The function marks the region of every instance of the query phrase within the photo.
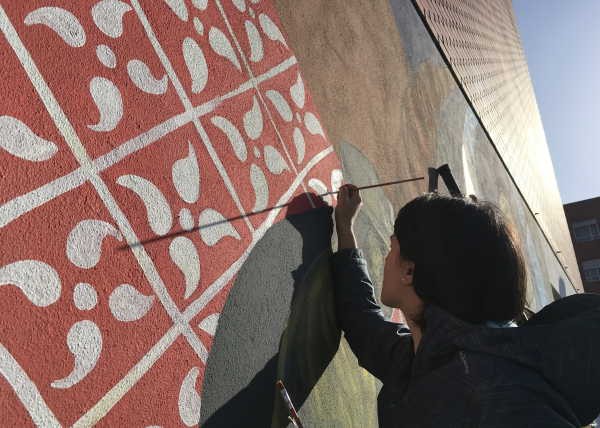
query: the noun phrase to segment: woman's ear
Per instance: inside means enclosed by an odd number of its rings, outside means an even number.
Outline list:
[[[403,263],[402,276],[402,281],[407,285],[412,285],[413,281],[415,265],[412,261],[405,260]]]

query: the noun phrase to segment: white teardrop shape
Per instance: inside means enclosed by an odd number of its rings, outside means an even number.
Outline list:
[[[152,74],[148,66],[143,62],[137,59],[128,61],[127,68],[128,74],[133,83],[141,90],[147,93],[155,95],[163,94],[166,92],[168,84],[168,78],[166,74],[160,79],[156,79]]]
[[[139,292],[136,288],[129,284],[121,284],[109,295],[109,307],[112,314],[117,320],[124,322],[130,322],[138,320],[145,316],[153,304],[154,296],[147,296]]]
[[[204,35],[204,26],[201,21],[198,17],[194,17],[193,22],[194,27],[198,34],[200,35]]]
[[[263,117],[258,100],[255,96],[253,99],[253,105],[251,109],[246,113],[245,113],[243,118],[244,128],[246,133],[250,139],[255,140],[259,138],[262,133],[263,129]]]
[[[285,171],[290,169],[287,164],[278,150],[271,146],[267,145],[264,149],[265,162],[269,171],[274,174],[278,175]]]
[[[206,86],[208,78],[208,68],[205,57],[201,49],[194,39],[188,37],[183,40],[183,54],[185,62],[191,77],[192,83],[191,89],[193,93],[200,93]]]
[[[299,73],[298,75],[297,82],[291,86],[290,90],[290,94],[292,99],[298,108],[303,109],[305,102],[305,89],[303,81]]]
[[[130,5],[119,0],[102,0],[93,7],[91,11],[92,17],[97,27],[106,35],[113,38],[117,38],[121,36],[123,32],[123,18],[124,14],[132,9]]]
[[[299,128],[295,128],[293,134],[293,141],[296,149],[297,155],[297,164],[301,164],[304,159],[305,153],[305,140],[301,130]]]
[[[54,303],[59,299],[61,292],[61,281],[56,271],[49,265],[43,262],[34,260],[23,260],[8,264],[0,269],[0,286],[9,285],[13,285],[19,288],[31,303],[39,307],[45,307]]]
[[[313,178],[309,180],[308,185],[311,188],[318,194],[316,195],[322,195],[328,192],[326,185],[321,181],[319,179]],[[332,200],[331,195],[326,195],[321,197],[329,204],[331,205],[333,201]]]
[[[308,131],[313,135],[321,135],[325,139],[325,134],[319,121],[313,113],[309,112],[304,115],[304,123]]]
[[[246,10],[246,5],[244,0],[232,0],[232,2],[237,9],[241,12],[245,12]]]
[[[186,285],[184,297],[185,299],[189,298],[198,287],[200,279],[200,262],[198,252],[195,245],[189,238],[181,236],[174,238],[169,247],[169,253],[171,258],[177,267],[180,269],[184,276]]]
[[[247,20],[245,22],[245,27],[247,36],[250,46],[250,60],[253,62],[259,62],[263,59],[264,55],[263,45],[261,37],[259,32],[255,25],[251,21]]]
[[[94,308],[97,304],[98,297],[94,287],[87,283],[77,283],[74,289],[73,296],[74,303],[76,307],[80,310],[90,310]]]
[[[90,93],[100,113],[100,121],[95,125],[88,125],[89,128],[97,132],[108,132],[114,130],[122,118],[123,112],[123,104],[120,92],[113,82],[105,78],[99,77],[94,77],[90,83]]]
[[[339,191],[339,188],[342,186],[343,182],[343,175],[342,171],[338,169],[334,169],[331,173],[331,190],[335,192]]]
[[[151,182],[141,177],[134,175],[123,175],[117,179],[117,183],[133,191],[140,197],[146,208],[148,218],[148,222],[153,232],[158,235],[164,235],[171,229],[173,220],[171,210],[166,199],[160,190]]]
[[[202,320],[198,327],[204,331],[212,336],[214,336],[215,335],[218,324],[219,315],[221,315],[217,313],[215,313],[210,315]]]
[[[250,179],[255,195],[255,203],[252,211],[256,212],[264,210],[267,206],[269,197],[269,192],[268,183],[264,174],[262,170],[258,165],[252,164],[250,170]]]
[[[211,119],[211,122],[223,132],[225,133],[228,139],[237,158],[242,162],[246,161],[247,157],[247,150],[246,145],[241,134],[237,128],[227,119],[219,116],[216,116]]]
[[[84,29],[75,15],[68,11],[59,7],[43,7],[30,12],[23,21],[27,25],[44,24],[58,34],[65,43],[72,47],[81,47],[85,45],[86,39],[86,35]]]
[[[184,0],[165,0],[165,2],[170,8],[178,17],[181,21],[187,22],[188,20],[188,11],[186,6]]]
[[[221,30],[216,27],[211,27],[209,31],[209,43],[214,52],[232,62],[237,69],[241,71],[241,66],[234,50],[229,39]]]
[[[188,140],[188,156],[175,162],[172,168],[172,177],[174,185],[178,193],[183,200],[190,204],[197,202],[200,192],[200,174],[196,154],[193,146]]]
[[[188,231],[194,228],[194,220],[192,216],[191,211],[187,208],[183,208],[180,210],[179,217],[179,222],[182,229]]]
[[[67,238],[66,249],[67,256],[71,263],[80,268],[89,269],[97,265],[100,259],[102,251],[102,245],[104,238],[110,235],[121,241],[122,237],[121,233],[112,225],[104,221],[91,219],[81,221],[72,229]]]
[[[96,54],[99,61],[105,66],[109,68],[115,68],[117,63],[115,55],[111,48],[103,44],[99,44],[96,49]]]
[[[266,95],[273,104],[281,117],[287,122],[291,122],[293,118],[293,114],[291,109],[289,105],[283,96],[277,91],[273,90],[266,91]]]
[[[67,335],[67,344],[70,351],[74,357],[74,367],[70,374],[64,378],[52,382],[51,387],[59,389],[64,389],[69,388],[83,380],[95,367],[99,358],[102,348],[102,335],[100,330],[96,324],[89,320],[83,320],[74,324],[69,331]]]
[[[8,152],[12,155],[25,160],[38,162],[47,160],[53,157],[58,151],[58,147],[52,142],[44,139],[35,134],[26,124],[17,119],[10,116],[0,116],[0,147]]]
[[[269,38],[274,41],[278,41],[287,47],[287,44],[280,30],[277,26],[271,19],[270,17],[265,14],[261,14],[259,17],[259,21],[262,29]]]
[[[227,236],[232,237],[241,241],[241,237],[237,231],[228,220],[225,219],[222,214],[212,209],[206,209],[200,214],[199,221],[199,225],[200,235],[204,243],[209,246],[213,246]]]
[[[206,10],[208,6],[208,0],[192,0],[192,3],[197,9],[202,10]]]
[[[181,419],[186,426],[191,427],[198,426],[201,414],[201,399],[200,394],[196,391],[195,387],[200,371],[198,367],[193,367],[186,375],[182,383],[179,394],[178,403],[179,412]]]

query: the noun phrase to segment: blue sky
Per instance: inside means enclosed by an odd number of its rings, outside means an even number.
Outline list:
[[[537,99],[563,203],[567,203],[593,197],[600,196],[600,79],[600,26],[598,22],[600,15],[600,0],[513,0],[513,5]]]

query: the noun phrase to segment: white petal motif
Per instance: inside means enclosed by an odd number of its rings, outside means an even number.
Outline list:
[[[331,190],[335,192],[339,190],[343,183],[343,175],[342,171],[338,169],[334,169],[331,173]]]
[[[179,412],[181,419],[186,426],[191,427],[197,426],[200,420],[201,404],[201,398],[195,387],[200,371],[198,367],[193,367],[186,375],[182,383],[179,394],[178,403]]]
[[[302,109],[305,104],[305,87],[301,76],[298,74],[297,82],[291,86],[290,90],[290,94],[294,102],[298,108]]]
[[[153,303],[154,297],[152,296],[147,296],[139,292],[136,288],[129,284],[121,284],[109,295],[109,307],[112,314],[117,320],[124,322],[130,322],[138,320],[147,314]]]
[[[0,269],[0,286],[7,285],[14,285],[20,289],[31,303],[39,307],[45,307],[54,303],[59,299],[61,292],[61,281],[56,271],[49,265],[43,262],[34,260],[23,260],[8,264]]]
[[[123,32],[123,18],[124,14],[132,9],[130,5],[119,0],[102,0],[95,5],[92,9],[91,12],[94,22],[99,29],[106,35],[113,38],[117,38],[121,36]]]
[[[184,0],[165,0],[165,2],[170,8],[178,17],[181,21],[187,22],[188,20],[188,11],[186,6]]]
[[[99,44],[96,49],[96,54],[99,61],[105,66],[109,68],[115,68],[117,63],[115,55],[111,48],[103,44]]]
[[[67,256],[71,263],[80,268],[85,269],[89,269],[97,265],[100,259],[102,251],[102,245],[104,238],[110,235],[121,241],[123,237],[118,230],[112,225],[104,221],[91,219],[81,221],[72,229],[67,238],[66,249]]]
[[[203,25],[201,20],[197,17],[194,17],[193,22],[194,27],[197,33],[202,36],[204,35],[204,25]]]
[[[80,310],[90,310],[94,308],[97,304],[98,297],[94,287],[87,283],[77,283],[74,289],[73,296],[74,303],[76,307]]]
[[[232,2],[235,6],[240,12],[245,12],[246,10],[246,5],[244,0],[232,0]]]
[[[192,216],[191,211],[187,208],[183,208],[180,210],[179,217],[179,222],[182,229],[188,231],[193,229],[194,227],[194,220]]]
[[[287,47],[287,44],[280,30],[277,26],[271,19],[270,17],[265,14],[261,14],[259,17],[259,21],[262,29],[269,38],[274,41],[278,41]]]
[[[315,191],[317,195],[323,195],[323,194],[328,192],[326,185],[321,181],[319,179],[313,178],[309,180],[308,185],[311,188]],[[323,198],[327,203],[331,205],[333,201],[332,200],[331,195],[327,195],[323,196]]]
[[[259,138],[262,133],[263,129],[263,118],[260,106],[257,98],[255,96],[253,99],[253,105],[251,109],[245,114],[243,118],[244,128],[247,134],[250,139],[255,140]]]
[[[245,27],[247,36],[250,46],[250,60],[255,63],[259,62],[263,59],[264,55],[263,45],[261,37],[259,32],[255,25],[251,21],[247,20],[245,22]]]
[[[258,165],[252,164],[250,170],[250,179],[255,195],[255,203],[252,211],[256,212],[264,210],[267,206],[269,197],[269,192],[268,183],[264,174],[262,170]]]
[[[309,112],[304,115],[304,123],[308,131],[313,135],[321,135],[325,139],[325,134],[319,121],[313,113]]]
[[[278,175],[285,171],[290,169],[287,164],[278,150],[268,144],[264,149],[265,162],[270,172],[274,174]]]
[[[70,351],[74,357],[74,367],[70,374],[64,378],[52,382],[51,387],[59,389],[64,389],[69,388],[83,380],[95,367],[99,358],[102,348],[102,335],[100,330],[96,324],[89,320],[83,320],[74,324],[69,331],[67,335],[67,344]]]
[[[148,66],[143,62],[137,59],[133,59],[128,62],[127,67],[128,74],[133,83],[141,90],[147,93],[155,95],[165,94],[168,86],[168,78],[166,74],[160,79],[156,79],[152,74]]]
[[[204,331],[212,336],[214,336],[218,325],[219,313],[215,313],[210,315],[202,320],[198,327]]]
[[[123,104],[120,92],[113,82],[105,78],[99,77],[94,77],[90,83],[90,93],[100,113],[100,121],[95,125],[88,125],[89,128],[97,132],[108,132],[114,130],[122,118],[123,112]]]
[[[200,214],[199,221],[199,225],[200,235],[204,243],[209,246],[213,246],[226,237],[232,237],[241,241],[241,237],[237,231],[227,219],[220,213],[212,209],[206,209]]]
[[[293,118],[293,114],[291,109],[289,105],[283,96],[277,91],[273,90],[266,91],[266,95],[273,104],[281,117],[287,122],[291,122]]]
[[[186,287],[184,297],[185,299],[189,298],[198,287],[200,279],[200,261],[197,249],[193,242],[189,238],[181,236],[174,238],[169,247],[169,253],[171,258],[184,275]]]
[[[160,190],[151,182],[141,177],[134,175],[124,175],[117,178],[117,183],[133,191],[140,197],[146,208],[148,218],[148,222],[153,232],[158,235],[164,235],[171,229],[173,220],[171,210],[166,199]]]
[[[297,164],[301,164],[304,159],[305,153],[305,140],[301,130],[299,128],[295,128],[293,134],[293,141],[296,149],[297,155]]]
[[[208,0],[192,0],[192,2],[193,6],[200,10],[206,10],[208,6]]]
[[[211,119],[211,122],[223,132],[225,133],[229,141],[236,156],[241,162],[245,162],[247,158],[247,150],[246,145],[241,134],[237,128],[227,119],[219,116],[216,116]]]
[[[211,27],[209,31],[209,43],[214,52],[223,57],[227,59],[241,72],[241,66],[234,50],[229,39],[221,30],[216,27]]]
[[[208,68],[205,57],[200,47],[193,38],[187,37],[183,42],[183,53],[184,59],[191,77],[192,83],[191,89],[193,93],[200,93],[206,86],[208,78]]]
[[[86,35],[84,29],[75,15],[68,11],[59,7],[42,7],[31,12],[25,17],[24,24],[29,25],[42,24],[47,26],[57,33],[65,43],[72,47],[81,47],[85,45],[86,39]]]
[[[200,192],[200,174],[196,154],[193,146],[188,140],[188,156],[175,162],[172,168],[172,177],[174,185],[180,197],[186,202],[190,204],[197,202]]]
[[[57,153],[58,149],[56,145],[52,142],[44,139],[35,134],[28,126],[19,120],[10,116],[0,116],[0,147],[15,156],[25,160],[38,162],[47,160],[51,158]]]

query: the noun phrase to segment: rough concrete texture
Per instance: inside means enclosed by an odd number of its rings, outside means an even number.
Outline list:
[[[449,162],[462,188],[499,204],[516,225],[528,255],[530,306],[536,310],[553,299],[553,293],[571,294],[573,289],[409,1],[361,0],[173,0],[27,1],[2,1],[0,16],[2,39],[0,85],[5,101],[0,108],[0,310],[0,411],[7,426],[195,426],[201,419],[204,426],[285,426],[285,413],[274,391],[274,380],[282,377],[308,426],[375,426],[377,383],[356,362],[333,318],[331,278],[326,257],[331,250],[329,210],[313,195],[337,188],[342,168],[347,180],[361,185],[425,174],[427,167]],[[365,249],[378,294],[394,211],[427,188],[424,182],[364,192],[365,206],[357,222],[359,244]],[[291,206],[261,210],[290,202]]]

